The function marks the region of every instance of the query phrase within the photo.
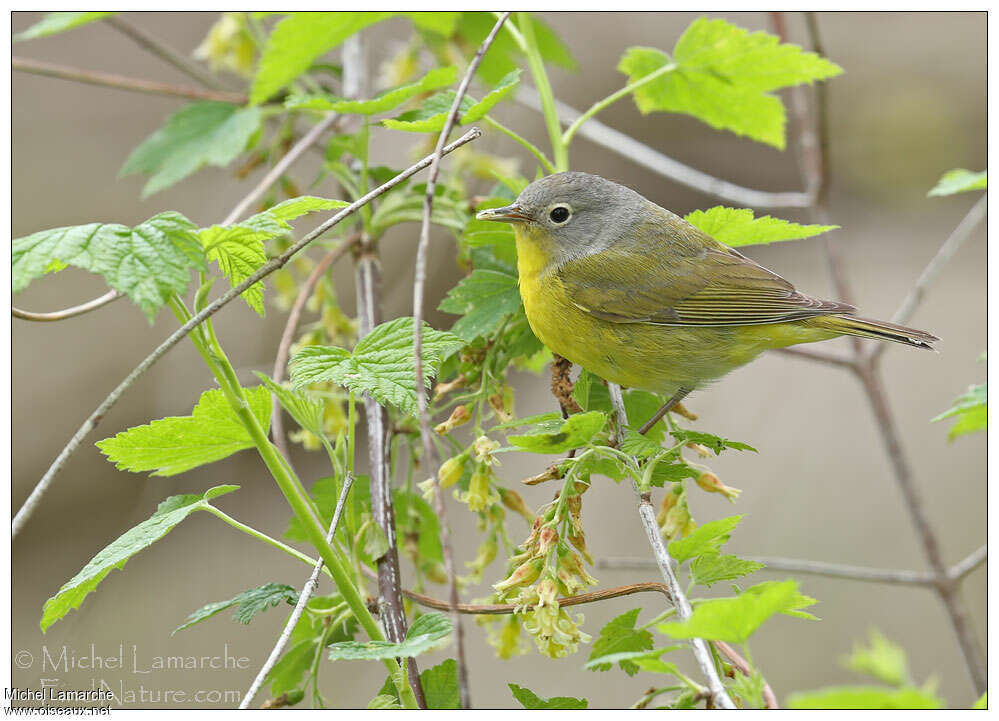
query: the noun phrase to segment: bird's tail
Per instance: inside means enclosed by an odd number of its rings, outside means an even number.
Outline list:
[[[922,349],[933,350],[933,343],[940,339],[926,332],[884,321],[873,320],[847,315],[835,315],[811,318],[811,325],[841,334],[896,342]]]

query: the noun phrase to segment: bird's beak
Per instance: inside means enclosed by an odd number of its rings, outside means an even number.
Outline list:
[[[508,206],[484,210],[477,213],[476,219],[480,220],[506,222],[512,223],[527,222],[532,219],[515,203]]]

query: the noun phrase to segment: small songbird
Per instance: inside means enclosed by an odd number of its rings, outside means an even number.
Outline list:
[[[848,335],[892,341],[930,350],[936,336],[896,324],[857,317],[853,305],[813,298],[796,291],[792,284],[630,189],[598,176],[579,172],[563,172],[537,180],[524,189],[512,205],[481,211],[476,218],[512,223],[515,231],[520,289],[528,321],[536,336],[551,350],[614,384],[670,395],[670,405],[768,350]]]

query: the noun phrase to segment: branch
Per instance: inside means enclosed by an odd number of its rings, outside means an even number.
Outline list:
[[[415,268],[413,312],[414,320],[414,367],[423,455],[428,468],[434,453],[426,395],[423,389],[422,335],[424,292],[426,280],[429,233],[435,190],[443,148],[454,125],[468,87],[482,59],[511,13],[506,11],[497,21],[476,52],[459,86],[434,150],[428,176]],[[455,649],[461,709],[470,709],[470,698],[467,667],[464,654],[463,629],[458,610],[459,600],[458,585],[450,539],[450,531],[439,477],[435,471],[432,475],[434,488],[434,507],[440,528],[444,564],[449,583],[449,595],[455,633]]]
[[[930,285],[935,281],[946,265],[985,216],[987,212],[987,193],[983,195],[968,212],[946,240],[926,267],[892,318],[892,322],[904,325],[911,317],[923,299]],[[877,359],[889,344],[879,342],[871,351],[871,359]]]
[[[811,349],[792,347],[794,348],[782,348],[776,349],[776,352],[790,356],[827,364],[850,370],[856,370],[856,362],[851,358],[822,351]]]
[[[966,576],[987,560],[987,545],[983,545],[963,559],[949,568],[948,573],[949,578],[953,581],[960,581]]]
[[[63,320],[90,312],[112,302],[123,296],[116,290],[111,290],[103,295],[85,303],[58,311],[41,313],[23,310],[12,306],[11,310],[12,316],[25,320],[37,322],[53,322]]]
[[[355,247],[359,236],[355,235],[334,248],[319,261],[305,281],[290,311],[278,348],[272,372],[272,377],[275,383],[281,383],[287,363],[291,345],[294,340],[302,312],[307,301],[321,277],[345,252]],[[273,441],[286,459],[290,459],[284,430],[280,403],[276,397],[273,400],[273,408],[271,418],[271,428]]]
[[[169,350],[201,323],[258,281],[264,278],[287,263],[290,258],[323,234],[359,209],[390,190],[429,165],[432,158],[428,156],[388,181],[342,209],[325,222],[309,233],[279,256],[270,260],[245,280],[219,297],[173,333],[135,368],[107,397],[84,422],[50,466],[12,521],[12,537],[16,535],[30,517],[55,476],[82,442],[93,430],[124,393],[153,365]],[[473,128],[444,150],[448,153],[481,136],[479,128]]]
[[[242,93],[186,87],[172,84],[86,70],[18,57],[12,57],[12,70],[32,74],[104,87],[156,95],[185,98],[195,100],[228,102],[239,105],[245,104],[247,97]]]
[[[692,614],[692,608],[678,581],[673,569],[672,560],[664,543],[657,523],[648,492],[640,491],[637,482],[632,478],[633,486],[639,501],[639,514],[654,556],[668,588],[671,599],[681,620],[688,620]],[[690,642],[697,662],[707,680],[712,699],[716,708],[729,709],[736,708],[723,686],[706,642],[700,638],[692,638]],[[617,420],[619,439],[628,427],[628,419],[620,387],[614,383],[608,383],[608,389]]]
[[[285,649],[290,637],[317,585],[319,575],[323,569],[324,563],[321,557],[315,565],[299,596],[297,603],[272,651],[240,703],[239,709],[246,709]],[[353,481],[353,476],[349,473],[345,476],[342,490],[337,503],[332,521],[326,537],[327,544],[332,543],[343,509],[345,502]]]
[[[224,90],[224,86],[212,75],[198,64],[163,43],[143,30],[115,14],[104,19],[104,21],[131,39],[142,48],[150,52],[206,87],[216,90]]]
[[[795,192],[769,192],[746,188],[715,177],[679,162],[621,132],[614,129],[595,119],[591,119],[578,128],[578,134],[607,149],[612,151],[645,168],[675,182],[703,193],[740,206],[756,208],[803,208],[810,206],[811,198],[807,193]],[[520,104],[538,112],[542,110],[536,91],[522,86],[514,96]],[[556,99],[555,106],[559,117],[563,123],[571,124],[581,116],[581,112]]]

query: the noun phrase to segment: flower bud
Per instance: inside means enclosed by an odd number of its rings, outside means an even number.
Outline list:
[[[451,391],[464,387],[467,381],[465,374],[459,374],[454,380],[443,383],[438,383],[434,391],[433,400],[438,400]]]
[[[501,500],[504,506],[523,517],[529,523],[534,523],[535,519],[535,514],[529,509],[521,496],[516,491],[500,488],[499,491]]]
[[[713,473],[709,471],[705,471],[698,476],[696,480],[699,487],[708,492],[720,493],[726,497],[730,502],[735,503],[742,490],[727,486]]]
[[[471,415],[466,406],[462,405],[456,406],[447,420],[435,426],[434,431],[440,435],[444,435],[450,432],[454,429],[470,421]]]
[[[552,525],[547,525],[541,528],[538,537],[538,549],[537,553],[542,556],[547,554],[557,545],[559,538],[557,530]]]
[[[472,451],[476,460],[480,463],[487,463],[491,464],[496,461],[492,458],[492,453],[500,447],[499,443],[488,438],[484,435],[477,438],[473,444]]]
[[[490,395],[487,400],[501,421],[505,423],[513,420],[513,415],[510,410],[512,395],[507,387],[503,392]]]
[[[540,558],[535,558],[527,561],[516,568],[507,579],[493,585],[493,587],[501,597],[505,596],[508,591],[521,586],[526,586],[532,584],[539,576],[544,564],[544,560]]]
[[[451,457],[442,464],[438,472],[438,478],[440,482],[441,488],[447,488],[455,484],[462,477],[464,470],[464,465],[467,455],[464,453],[457,456]]]

